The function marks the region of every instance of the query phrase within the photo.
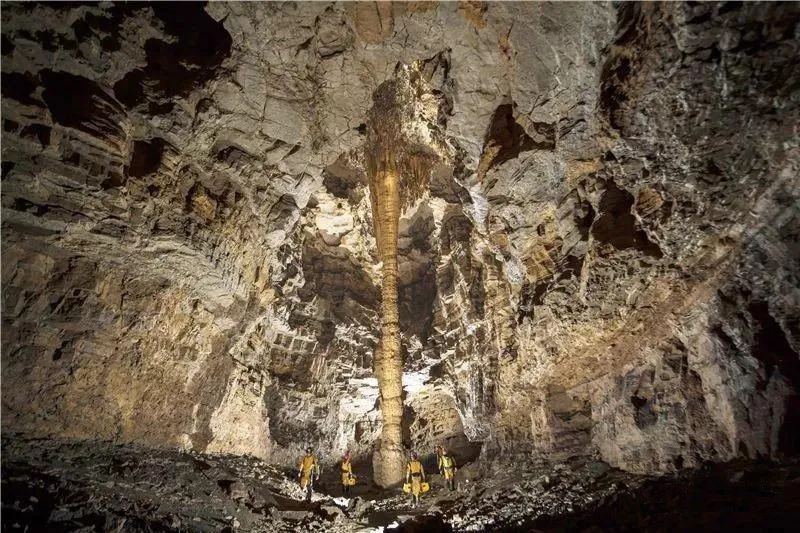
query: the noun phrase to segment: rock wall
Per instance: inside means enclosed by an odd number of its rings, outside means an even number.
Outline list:
[[[798,281],[798,23],[800,11],[795,4],[720,4],[368,3],[239,3],[72,6],[13,4],[2,11],[3,430],[32,434],[89,437],[206,451],[248,454],[288,463],[309,443],[329,455],[349,447],[358,456],[369,454],[381,430],[372,360],[379,341],[381,271],[374,234],[365,149],[368,115],[377,88],[408,67],[431,90],[418,93],[408,132],[440,131],[444,157],[425,168],[427,183],[400,214],[398,229],[398,306],[404,369],[406,445],[425,449],[442,440],[472,456],[480,443],[485,457],[509,451],[556,457],[593,453],[615,466],[639,472],[668,471],[712,460],[797,453],[800,422],[800,291]]]
[[[557,281],[533,296],[532,352],[541,354],[532,366],[529,359],[514,367],[545,374],[565,388],[572,404],[551,409],[553,393],[545,390],[536,403],[540,407],[532,425],[545,450],[557,451],[579,437],[592,443],[608,463],[635,471],[663,471],[741,455],[754,457],[796,452],[797,432],[795,414],[798,363],[796,241],[798,229],[796,117],[788,74],[797,59],[779,52],[793,47],[798,12],[789,6],[729,5],[676,6],[621,10],[617,34],[604,66],[598,110],[607,116],[605,153],[594,163],[595,175],[579,180],[576,190],[596,216],[586,235],[589,246],[579,273],[572,282]],[[564,317],[575,301],[564,296],[574,290],[583,306]]]

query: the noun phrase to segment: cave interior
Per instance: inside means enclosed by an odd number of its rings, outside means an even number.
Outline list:
[[[784,530],[800,519],[800,4],[793,2],[379,2],[2,2],[2,531],[567,531]],[[433,487],[415,508],[403,493],[407,456],[417,451]],[[297,463],[310,446],[322,469],[310,502],[296,484]],[[458,466],[455,491],[447,490],[437,466],[437,446],[445,446]],[[348,452],[358,484],[343,494],[338,463]]]

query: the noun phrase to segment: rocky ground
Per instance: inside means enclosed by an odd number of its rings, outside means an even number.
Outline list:
[[[453,493],[445,490],[438,476],[432,476],[432,490],[417,509],[410,506],[407,497],[396,491],[380,491],[362,482],[348,499],[342,496],[333,471],[326,470],[312,502],[305,503],[291,473],[253,458],[229,455],[208,455],[84,441],[36,440],[6,436],[3,440],[2,489],[2,531],[504,531],[559,530],[624,531],[768,529],[776,530],[800,520],[800,463],[732,463],[710,466],[673,477],[644,477],[618,471],[601,462],[584,460],[557,464],[537,463],[523,458],[487,465],[468,464],[459,474],[459,489]]]

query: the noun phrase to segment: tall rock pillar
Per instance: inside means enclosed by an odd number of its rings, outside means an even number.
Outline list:
[[[402,415],[403,411],[402,384],[402,361],[400,341],[397,278],[397,236],[400,211],[399,178],[396,169],[383,168],[376,170],[374,177],[370,175],[370,186],[375,203],[373,209],[378,252],[382,265],[381,340],[373,362],[379,385],[383,426],[380,445],[373,458],[375,481],[382,486],[390,486],[402,481],[404,473],[404,455],[402,439]]]
[[[373,95],[374,104],[368,115],[367,137],[364,149],[364,158],[369,187],[378,257],[382,264],[381,339],[374,357],[374,368],[380,390],[380,406],[383,424],[380,443],[373,456],[374,480],[380,486],[387,487],[401,483],[405,474],[405,456],[403,442],[403,414],[402,361],[398,300],[398,227],[402,210],[427,193],[433,162],[440,160],[441,142],[434,125],[438,123],[438,101],[433,97],[419,70],[419,64],[398,68],[397,77],[382,84]]]

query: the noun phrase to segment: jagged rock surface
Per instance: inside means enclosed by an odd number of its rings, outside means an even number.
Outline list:
[[[358,485],[349,498],[314,493],[313,502],[303,502],[292,470],[285,471],[254,458],[162,450],[104,442],[51,439],[30,440],[16,434],[3,440],[2,491],[3,528],[12,531],[149,531],[333,532],[420,531],[575,531],[597,526],[607,531],[742,530],[769,529],[782,530],[800,517],[800,465],[796,462],[780,465],[731,463],[660,479],[610,469],[605,463],[581,460],[550,465],[517,456],[517,461],[492,464],[482,472],[472,464],[459,473],[459,490],[451,493],[437,474],[431,481],[432,487],[418,508],[410,505],[408,496]],[[317,485],[325,491],[340,493],[336,471]]]
[[[66,5],[12,4],[2,10],[3,429],[32,435],[97,438],[203,452],[247,454],[289,464],[308,442],[328,456],[349,447],[359,458],[368,454],[381,430],[372,360],[379,339],[380,277],[363,150],[373,92],[404,64],[431,87],[432,101],[420,102],[419,124],[432,120],[426,109],[434,105],[451,154],[430,170],[430,184],[399,217],[398,286],[408,445],[425,447],[442,440],[472,456],[481,442],[485,458],[511,450],[549,456],[598,455],[612,466],[635,472],[663,472],[736,457],[773,457],[800,452],[800,320],[798,170],[798,19],[797,4],[703,4],[416,3],[259,3]]]

